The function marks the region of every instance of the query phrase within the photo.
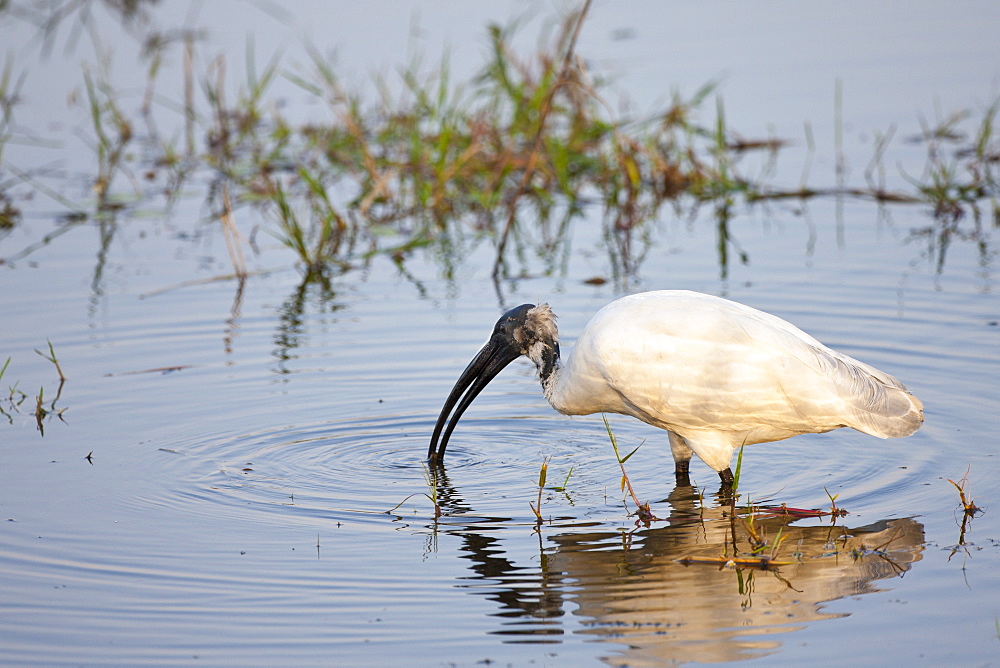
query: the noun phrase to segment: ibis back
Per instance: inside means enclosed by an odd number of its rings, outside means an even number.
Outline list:
[[[558,378],[546,390],[546,396],[555,409],[567,414],[613,412],[627,414],[690,439],[708,436],[727,439],[733,446],[778,440],[802,433],[823,432],[846,426],[882,438],[906,436],[917,430],[923,421],[922,404],[895,377],[829,348],[791,324],[775,316],[729,300],[689,291],[658,291],[632,295],[613,302],[599,311],[584,329]]]

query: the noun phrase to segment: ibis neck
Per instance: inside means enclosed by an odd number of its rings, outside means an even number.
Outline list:
[[[528,356],[535,363],[543,389],[548,394],[561,368],[559,342],[540,342],[535,343],[529,351]]]
[[[549,384],[553,379],[555,373],[561,365],[560,358],[560,350],[557,342],[550,347],[548,345],[543,352],[542,359],[542,363],[539,367],[539,372],[543,385]]]

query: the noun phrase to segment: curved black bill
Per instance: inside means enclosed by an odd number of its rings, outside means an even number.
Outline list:
[[[521,355],[519,347],[510,339],[497,332],[490,339],[464,370],[451,391],[439,415],[432,435],[428,452],[428,459],[433,462],[440,462],[443,458],[449,439],[460,418],[476,397],[500,371]]]

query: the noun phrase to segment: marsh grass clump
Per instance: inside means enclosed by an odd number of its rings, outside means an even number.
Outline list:
[[[486,241],[495,247],[494,278],[521,273],[539,256],[549,272],[559,269],[571,241],[573,226],[589,205],[600,204],[609,258],[618,279],[631,274],[642,255],[643,239],[665,205],[693,210],[709,204],[718,223],[720,267],[750,260],[728,230],[735,207],[782,198],[855,197],[885,203],[931,203],[939,215],[975,207],[985,199],[996,205],[996,143],[993,132],[997,104],[987,110],[974,139],[942,127],[926,132],[929,169],[914,182],[916,192],[892,192],[872,175],[884,173],[883,156],[893,131],[881,136],[863,188],[847,186],[841,134],[838,140],[838,180],[836,188],[810,188],[804,181],[799,189],[783,190],[766,183],[770,167],[754,178],[744,175],[740,161],[751,152],[765,152],[771,167],[787,139],[746,139],[730,128],[716,84],[711,81],[686,99],[676,94],[664,110],[642,118],[617,118],[605,97],[605,83],[589,74],[576,50],[576,39],[589,7],[565,16],[548,47],[525,57],[510,46],[518,25],[488,27],[489,53],[480,73],[469,82],[453,82],[447,58],[429,68],[418,58],[400,74],[401,91],[382,79],[375,82],[379,95],[375,103],[347,89],[326,57],[312,49],[312,72],[288,75],[300,88],[324,102],[331,121],[291,127],[275,113],[262,114],[265,87],[274,79],[276,62],[270,62],[261,77],[252,77],[236,108],[224,105],[220,84],[208,87],[216,121],[210,134],[210,159],[242,186],[244,198],[272,212],[278,222],[277,237],[295,253],[309,275],[320,272],[327,263],[349,263],[361,245],[366,256],[385,252],[401,259],[413,250],[433,243],[458,252]],[[705,101],[715,96],[714,122],[699,122]],[[942,142],[957,142],[954,161],[943,161]],[[954,236],[958,229],[956,217],[945,234]]]
[[[925,144],[927,155],[924,173],[917,177],[903,174],[917,191],[917,199],[933,208],[932,223],[911,233],[911,238],[926,242],[928,257],[932,258],[938,273],[942,273],[950,246],[957,241],[969,242],[978,246],[980,257],[985,261],[991,254],[988,244],[988,229],[1000,228],[1000,138],[996,133],[997,118],[1000,113],[1000,98],[983,111],[974,131],[968,132],[963,125],[974,116],[968,111],[955,112],[932,126],[922,121],[922,132],[909,141]]]
[[[308,282],[327,282],[331,273],[365,265],[372,256],[389,256],[399,268],[414,251],[428,247],[450,277],[463,257],[484,244],[494,251],[493,279],[533,274],[565,272],[576,226],[593,206],[602,209],[600,235],[613,279],[620,287],[633,278],[651,246],[652,234],[664,208],[693,221],[704,207],[717,228],[718,261],[723,278],[732,262],[750,262],[729,226],[742,209],[781,199],[857,198],[883,205],[929,205],[934,223],[912,233],[941,271],[949,245],[957,241],[977,243],[984,258],[991,257],[987,227],[1000,225],[998,175],[1000,152],[995,129],[1000,99],[977,116],[963,111],[924,126],[916,140],[927,147],[927,164],[922,174],[904,174],[909,189],[893,190],[885,186],[886,154],[896,128],[878,133],[863,187],[850,185],[844,147],[843,90],[838,82],[835,94],[835,186],[823,188],[807,183],[816,143],[806,125],[807,156],[800,186],[787,189],[771,183],[778,154],[792,141],[781,137],[747,138],[734,130],[716,82],[709,82],[687,97],[676,92],[664,108],[641,116],[611,103],[607,83],[588,70],[576,43],[591,6],[588,0],[556,23],[537,51],[523,54],[512,46],[523,23],[487,27],[488,52],[476,76],[456,82],[447,55],[430,64],[418,55],[391,80],[375,76],[372,96],[344,84],[332,59],[309,44],[307,64],[288,71],[277,52],[259,64],[252,40],[246,47],[246,80],[233,92],[226,87],[229,64],[224,55],[199,60],[203,31],[193,28],[162,33],[150,27],[142,41],[147,77],[139,105],[148,133],[138,165],[147,182],[165,170],[166,200],[171,202],[194,171],[208,171],[214,179],[206,198],[225,214],[223,229],[237,276],[247,275],[235,222],[240,207],[256,207],[270,223],[267,230],[294,255]],[[115,179],[124,174],[140,198],[149,196],[128,164],[137,136],[120,88],[111,84],[109,51],[90,30],[99,64],[83,71],[83,90],[97,163],[93,181],[99,219],[129,201],[115,193]],[[171,107],[183,115],[183,126],[172,139],[161,137],[151,114],[162,67],[174,49],[182,53],[183,95]],[[0,229],[14,225],[20,216],[8,191],[17,180],[56,199],[79,218],[88,212],[12,166],[15,182],[0,175]],[[292,83],[319,108],[321,116],[295,124],[284,117],[272,89],[282,78]],[[19,87],[9,57],[0,76],[0,156],[11,133],[10,115]],[[86,14],[53,10],[43,33],[51,40],[60,21]],[[122,22],[132,30],[146,26],[146,13],[122,12]],[[763,167],[750,175],[744,161],[762,155]],[[231,193],[231,204],[217,205],[221,192]]]
[[[766,567],[786,564],[791,562],[777,562],[777,555],[782,544],[787,536],[784,532],[784,527],[780,525],[774,538],[769,538],[761,523],[757,520],[768,515],[761,515],[760,510],[748,501],[746,511],[741,514],[733,514],[733,519],[739,519],[745,533],[746,539],[750,548],[748,558],[740,560],[746,565],[755,559],[759,561],[759,566]],[[737,545],[736,539],[734,535],[733,546]]]
[[[279,223],[275,235],[295,253],[308,272],[318,272],[324,263],[349,261],[361,237],[368,251],[400,255],[433,242],[459,246],[491,240],[496,248],[495,274],[508,275],[511,257],[524,265],[536,251],[544,257],[556,258],[569,239],[571,225],[587,202],[598,201],[607,209],[608,235],[621,239],[653,218],[662,204],[689,191],[708,192],[712,172],[691,156],[691,142],[708,133],[693,125],[694,108],[709,89],[684,102],[678,97],[665,112],[641,121],[618,121],[574,49],[587,7],[565,18],[549,49],[523,58],[509,45],[517,25],[489,27],[490,53],[478,76],[466,84],[452,82],[447,59],[426,72],[420,58],[401,73],[402,91],[394,94],[386,81],[375,81],[380,97],[374,104],[345,88],[328,59],[312,50],[312,71],[287,77],[326,106],[331,121],[291,127],[275,112],[263,113],[266,89],[276,76],[276,61],[269,63],[261,76],[253,76],[233,104],[228,103],[221,84],[224,62],[216,61],[202,85],[212,110],[206,159],[235,187],[240,199],[270,211]]]

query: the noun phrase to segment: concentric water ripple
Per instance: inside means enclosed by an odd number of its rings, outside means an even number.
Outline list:
[[[220,521],[246,518],[248,513],[265,514],[284,523],[300,518],[376,523],[392,520],[386,513],[405,502],[394,514],[432,515],[432,505],[425,495],[433,494],[424,460],[433,421],[429,416],[403,415],[284,427],[246,434],[212,435],[159,448],[161,464],[170,468],[174,487],[145,494],[140,502],[164,508],[182,504],[186,512]],[[575,513],[591,504],[605,505],[607,488],[617,483],[612,452],[600,423],[551,416],[525,418],[467,418],[449,446],[444,470],[433,474],[445,514],[526,519],[532,514],[527,502],[537,498],[539,469],[545,460],[551,473],[546,488],[569,482],[560,514]],[[572,510],[573,497],[587,502]],[[650,489],[652,495],[668,490]]]

